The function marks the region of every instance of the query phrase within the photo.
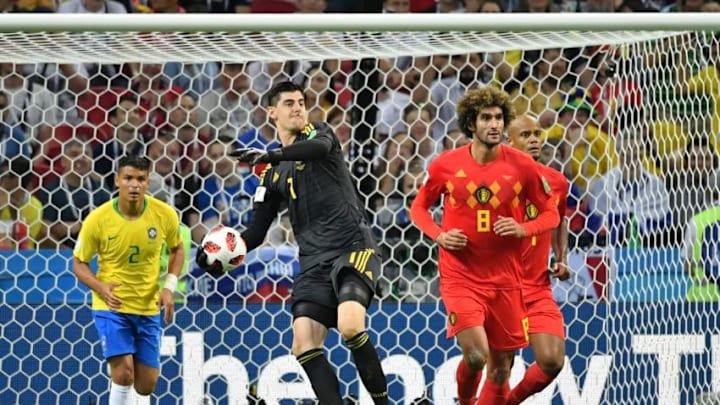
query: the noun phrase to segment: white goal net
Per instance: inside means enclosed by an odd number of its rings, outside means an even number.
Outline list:
[[[564,173],[573,186],[568,201],[571,279],[552,286],[565,318],[568,362],[556,381],[526,404],[634,404],[685,405],[715,403],[720,387],[720,340],[716,285],[720,231],[720,143],[720,36],[705,30],[710,20],[683,18],[689,31],[678,32],[677,20],[667,17],[619,18],[627,29],[595,26],[583,16],[559,17],[557,27],[522,16],[427,17],[335,16],[321,18],[253,15],[231,19],[201,16],[102,18],[92,22],[61,16],[54,22],[0,17],[0,161],[0,404],[106,404],[109,380],[89,308],[89,293],[72,275],[72,247],[82,219],[93,209],[114,196],[113,169],[117,158],[127,151],[147,156],[155,164],[149,193],[169,202],[181,213],[189,259],[205,230],[219,222],[242,229],[252,217],[250,198],[259,180],[257,173],[226,156],[236,146],[277,147],[262,96],[275,81],[291,80],[307,88],[310,120],[330,122],[341,142],[383,252],[382,295],[370,309],[369,329],[388,375],[391,404],[455,404],[455,369],[460,351],[445,335],[446,318],[439,296],[435,246],[409,222],[408,209],[429,161],[443,151],[469,142],[456,127],[454,104],[467,89],[495,85],[511,94],[517,111],[538,117],[545,133],[541,159]],[[200,272],[190,260],[177,297],[176,320],[163,331],[160,381],[151,404],[312,404],[312,389],[290,351],[291,337],[288,299],[298,264],[288,219],[281,215],[264,245],[249,255],[241,267],[218,279]],[[349,353],[336,332],[330,332],[326,346],[330,362],[336,366],[347,403],[372,404],[359,381]],[[530,349],[518,352],[510,381],[515,385],[534,358]]]

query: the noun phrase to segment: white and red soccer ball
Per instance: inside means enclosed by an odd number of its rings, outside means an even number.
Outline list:
[[[203,239],[200,246],[204,251],[207,256],[207,265],[213,268],[220,269],[226,272],[237,268],[243,261],[247,252],[247,247],[239,232],[233,228],[221,225],[219,225],[210,230]]]

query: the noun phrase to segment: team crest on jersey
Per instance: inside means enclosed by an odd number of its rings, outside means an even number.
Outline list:
[[[475,192],[475,197],[480,203],[485,204],[493,197],[493,193],[489,188],[485,186],[480,186]]]
[[[148,237],[151,239],[156,239],[158,233],[155,227],[150,227],[148,230]]]
[[[526,206],[526,215],[528,219],[534,219],[538,216],[539,212],[537,208],[531,203]]]
[[[454,326],[456,324],[457,320],[457,316],[455,312],[451,312],[448,317],[448,322],[449,320],[450,325]]]
[[[295,167],[297,171],[302,171],[304,170],[306,166],[305,162],[301,161],[296,161],[295,163]]]

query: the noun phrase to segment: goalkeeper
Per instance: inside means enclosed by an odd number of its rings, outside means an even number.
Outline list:
[[[292,82],[280,82],[269,91],[267,113],[274,121],[282,147],[268,152],[256,149],[239,149],[234,154],[239,160],[253,165],[268,163],[255,194],[252,222],[242,235],[249,251],[262,244],[269,227],[283,205],[287,205],[295,237],[299,246],[300,273],[295,277],[292,295],[293,331],[292,351],[307,374],[320,405],[335,405],[343,403],[340,393],[339,382],[322,349],[329,328],[337,328],[351,351],[360,377],[375,404],[388,404],[387,383],[376,351],[365,329],[366,313],[375,292],[381,264],[376,245],[352,180],[338,139],[326,123],[308,123],[303,89]],[[195,260],[200,267],[213,273],[201,248]]]

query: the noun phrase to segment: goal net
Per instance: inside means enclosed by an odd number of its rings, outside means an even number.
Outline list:
[[[312,403],[312,389],[291,353],[291,318],[288,299],[299,262],[287,216],[280,215],[263,246],[250,253],[241,267],[220,278],[211,277],[193,267],[194,247],[209,227],[222,223],[243,229],[252,217],[250,198],[260,179],[254,170],[227,157],[227,151],[239,145],[266,148],[278,146],[261,97],[278,80],[292,80],[307,89],[310,120],[329,122],[340,140],[384,255],[380,297],[370,310],[368,325],[388,377],[391,403],[448,405],[455,403],[455,370],[461,352],[445,335],[447,319],[439,297],[436,246],[409,223],[408,208],[431,160],[438,154],[469,142],[456,127],[455,103],[466,90],[480,86],[498,86],[511,95],[518,113],[536,116],[544,131],[541,160],[563,172],[572,185],[568,206],[571,279],[551,284],[566,324],[567,360],[559,377],[526,404],[713,404],[720,389],[720,349],[716,280],[718,273],[718,157],[720,37],[706,29],[708,17],[648,16],[595,17],[559,15],[540,21],[530,15],[424,16],[203,16],[93,16],[92,21],[61,15],[45,18],[0,16],[0,181],[0,404],[106,404],[109,379],[89,307],[89,293],[72,274],[72,250],[82,217],[114,195],[113,171],[117,158],[127,151],[147,156],[154,164],[149,193],[172,204],[180,213],[189,262],[178,293],[175,321],[163,329],[160,380],[151,404],[267,404]],[[349,352],[336,331],[328,334],[326,351],[340,378],[342,394],[351,403],[372,404],[357,375]],[[518,351],[510,382],[516,385],[533,359],[532,349]],[[688,31],[677,31],[680,19]]]

